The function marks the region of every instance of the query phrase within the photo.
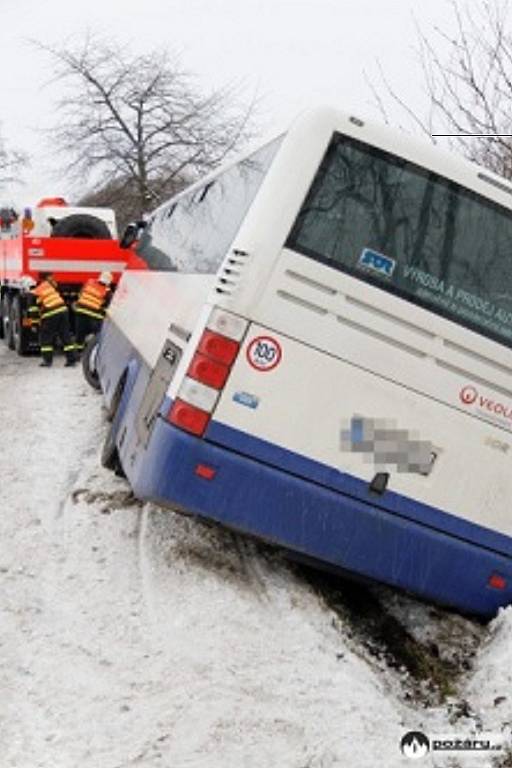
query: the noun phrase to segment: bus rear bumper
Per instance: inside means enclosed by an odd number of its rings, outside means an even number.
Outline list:
[[[183,509],[321,562],[330,567],[394,586],[459,610],[488,617],[495,615],[499,608],[512,602],[512,558],[339,492],[182,432],[159,418],[132,484],[137,496],[164,505]]]

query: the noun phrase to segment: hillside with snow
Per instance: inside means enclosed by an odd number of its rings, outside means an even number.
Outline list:
[[[51,371],[39,368],[37,358],[19,359],[3,347],[0,351],[0,429],[2,462],[0,534],[1,633],[0,638],[0,763],[3,768],[307,768],[402,766],[413,762],[400,753],[400,739],[409,730],[458,736],[492,733],[510,740],[512,725],[512,607],[487,626],[383,589],[356,586],[287,561],[280,552],[192,518],[139,503],[123,480],[100,468],[98,456],[106,429],[99,396],[88,388],[79,369],[64,369],[59,358]],[[419,765],[512,766],[505,748],[493,755],[427,755]]]

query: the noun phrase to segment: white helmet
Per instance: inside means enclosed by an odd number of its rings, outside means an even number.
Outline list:
[[[21,280],[20,281],[22,286],[26,291],[30,290],[36,286],[36,281],[30,276],[22,276]]]
[[[106,286],[108,286],[112,283],[113,277],[112,273],[107,271],[104,271],[99,275],[98,282]]]

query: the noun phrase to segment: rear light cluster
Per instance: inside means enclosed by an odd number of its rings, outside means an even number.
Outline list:
[[[210,316],[173,405],[170,410],[167,417],[171,424],[193,434],[200,436],[204,434],[220,394],[227,380],[231,368],[238,354],[248,322],[236,316],[221,310],[214,310]]]

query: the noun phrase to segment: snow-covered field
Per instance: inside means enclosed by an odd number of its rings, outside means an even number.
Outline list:
[[[399,741],[407,730],[462,737],[479,729],[510,735],[512,727],[512,608],[487,627],[386,592],[374,593],[412,638],[447,658],[462,656],[466,671],[437,702],[413,693],[406,671],[392,668],[385,654],[372,653],[357,629],[357,604],[349,622],[312,581],[272,550],[196,520],[137,503],[124,482],[99,467],[98,455],[105,431],[100,398],[87,387],[79,369],[64,369],[59,358],[52,370],[40,369],[36,358],[21,359],[0,348],[1,511],[0,520],[0,768],[312,768],[402,766],[412,762],[400,754]],[[498,763],[485,756],[424,757],[419,765],[510,765],[502,753]],[[340,582],[338,599],[349,588]],[[478,648],[472,661],[468,649]]]

